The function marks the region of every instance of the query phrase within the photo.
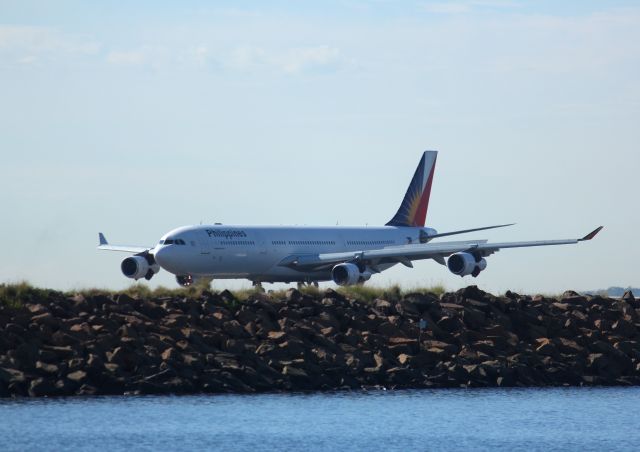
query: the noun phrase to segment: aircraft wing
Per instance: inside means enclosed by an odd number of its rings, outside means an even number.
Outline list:
[[[101,250],[117,251],[122,252],[137,253],[141,253],[149,250],[153,247],[136,246],[122,245],[110,245],[107,241],[103,233],[99,233],[99,244],[98,249]]]
[[[514,248],[574,244],[582,241],[591,240],[602,228],[602,226],[581,238],[573,239],[537,241],[490,243],[484,240],[433,243],[409,245],[381,248],[381,249],[310,255],[292,255],[281,261],[279,265],[302,270],[312,270],[319,271],[327,269],[337,264],[346,262],[361,263],[369,266],[375,271],[378,264],[400,263],[412,268],[411,260],[435,259],[440,264],[445,264],[444,258],[458,252],[469,252],[483,256],[488,256],[504,248]]]

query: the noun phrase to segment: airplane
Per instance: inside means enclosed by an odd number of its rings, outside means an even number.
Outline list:
[[[99,233],[99,249],[134,253],[121,262],[121,272],[128,278],[149,280],[162,269],[174,274],[179,285],[190,286],[199,278],[218,279],[247,279],[260,289],[263,283],[279,282],[318,285],[318,281],[331,281],[340,286],[363,284],[374,275],[399,264],[412,268],[414,260],[432,259],[456,275],[477,277],[487,266],[486,257],[502,249],[572,244],[593,239],[603,226],[597,228],[582,238],[556,240],[490,243],[486,240],[447,241],[441,242],[434,239],[473,232],[511,226],[507,224],[480,227],[441,233],[425,225],[437,155],[437,151],[425,151],[421,159],[398,211],[384,227],[340,227],[224,225],[220,223],[179,227],[165,234],[154,247],[117,245],[109,244],[103,233]]]

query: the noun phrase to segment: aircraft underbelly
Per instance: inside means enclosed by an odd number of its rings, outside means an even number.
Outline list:
[[[331,271],[315,272],[302,272],[278,265],[283,257],[272,254],[234,252],[236,253],[203,255],[204,259],[200,259],[196,262],[192,261],[193,266],[189,269],[185,269],[184,273],[200,276],[208,276],[217,279],[230,279],[245,278],[260,281],[266,281],[281,282],[315,280],[322,281],[331,279]]]
[[[192,269],[191,273],[199,275],[207,275],[222,279],[245,278],[255,274],[265,274],[274,266],[273,259],[261,253],[241,252],[234,251],[233,253],[225,253],[221,252],[208,254],[205,260],[200,262],[197,266]]]

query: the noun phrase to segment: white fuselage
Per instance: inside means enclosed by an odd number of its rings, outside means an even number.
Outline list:
[[[287,257],[366,250],[420,243],[426,236],[436,234],[435,230],[428,228],[397,227],[296,227],[207,225],[182,227],[168,232],[151,252],[160,266],[173,274],[226,279],[246,278],[258,282],[331,281],[331,269],[312,272],[296,270],[279,264]],[[380,270],[388,268],[394,264],[385,264]]]

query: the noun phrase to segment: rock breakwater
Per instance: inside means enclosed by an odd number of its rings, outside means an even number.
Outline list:
[[[280,296],[256,293],[240,303],[231,292],[214,293],[206,291],[197,297],[154,297],[134,298],[125,294],[64,294],[50,291],[0,306],[0,397],[26,397],[113,394],[168,394],[354,389],[365,388],[409,388],[592,385],[640,385],[640,303],[630,293],[618,300],[567,292],[557,299],[525,296],[509,292],[497,297],[472,286],[438,296],[421,293],[398,295],[389,294],[370,302],[348,298],[333,290],[303,293],[293,289]]]

